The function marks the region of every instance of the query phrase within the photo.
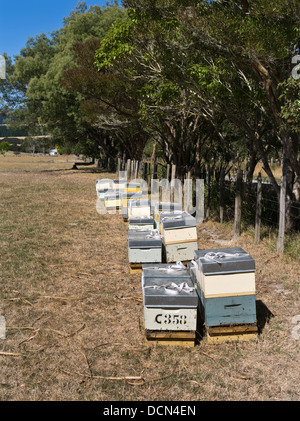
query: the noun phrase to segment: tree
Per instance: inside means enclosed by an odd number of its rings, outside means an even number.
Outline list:
[[[9,151],[10,146],[8,142],[4,141],[3,140],[0,144],[0,154],[5,155],[5,153]]]
[[[16,59],[12,79],[20,94],[20,100],[16,107],[12,107],[13,95],[10,96],[11,105],[10,110],[10,124],[23,125],[28,127],[29,134],[51,134],[54,142],[61,145],[68,144],[78,145],[77,149],[86,150],[86,154],[99,155],[98,143],[94,139],[96,130],[89,125],[81,108],[82,95],[77,92],[66,89],[62,82],[63,74],[66,68],[73,68],[76,60],[73,49],[74,42],[83,42],[89,39],[103,37],[114,21],[124,15],[124,10],[116,5],[110,5],[104,8],[94,6],[87,9],[85,2],[81,2],[64,21],[64,26],[57,31],[52,33],[50,39],[43,34],[34,38],[30,38],[24,48]]]

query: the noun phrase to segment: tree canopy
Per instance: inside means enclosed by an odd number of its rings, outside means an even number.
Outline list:
[[[26,126],[30,134],[51,134],[56,144],[95,156],[100,155],[141,159],[145,147],[150,142],[157,144],[167,163],[176,163],[177,177],[183,177],[188,170],[194,176],[198,176],[202,167],[214,166],[216,171],[238,168],[246,161],[246,181],[250,186],[257,161],[261,161],[279,200],[281,180],[276,179],[270,164],[270,158],[280,159],[287,193],[287,209],[292,209],[291,204],[300,202],[299,119],[299,93],[300,79],[295,67],[299,61],[300,4],[294,0],[213,0],[124,0],[121,7],[116,2],[105,7],[94,6],[89,8],[81,1],[65,20],[63,27],[48,37],[43,33],[29,39],[12,65],[8,57],[8,80],[1,81],[2,111],[9,115],[10,124]]]

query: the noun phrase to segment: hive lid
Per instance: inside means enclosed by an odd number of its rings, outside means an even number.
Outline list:
[[[140,216],[136,217],[130,217],[129,220],[129,224],[136,225],[145,225],[154,224],[154,219],[153,217],[149,217],[145,216],[146,217]]]
[[[122,198],[127,199],[135,198],[139,198],[142,197],[142,191],[138,191],[136,192],[123,192],[122,194]]]
[[[155,202],[155,209],[159,211],[167,211],[182,210],[182,206],[178,203],[168,202]]]
[[[174,279],[154,277],[144,279],[143,288],[144,305],[147,307],[172,308],[197,308],[198,304],[198,296],[195,290],[193,283],[190,278],[176,278]]]
[[[96,184],[111,184],[112,182],[112,180],[108,179],[97,179],[96,182]]]
[[[150,207],[151,203],[150,200],[146,199],[139,199],[137,200],[131,199],[128,201],[128,205],[130,208],[135,207],[142,207],[147,206],[145,207]]]
[[[128,247],[131,249],[136,249],[157,248],[161,248],[162,246],[162,241],[161,237],[156,230],[147,230],[143,231],[129,231],[128,234]]]
[[[160,219],[161,224],[164,230],[172,229],[176,229],[192,227],[196,227],[196,218],[195,218],[186,212],[181,213],[183,214],[177,214],[179,215],[174,214],[173,216],[169,214],[165,215],[163,215]]]
[[[115,179],[114,178],[113,183],[117,185],[120,184],[124,184],[124,186],[127,182],[127,179]]]
[[[225,248],[215,249],[199,250],[195,250],[194,255],[195,260],[201,272],[206,275],[220,274],[225,273],[255,272],[255,262],[253,258],[246,252],[240,247],[235,248]]]
[[[183,278],[189,278],[190,276],[186,267],[180,262],[175,263],[169,263],[147,264],[143,264],[142,267],[143,278],[150,278],[154,277],[163,278],[171,278],[173,279],[178,278],[182,279]]]
[[[121,194],[122,194],[120,191],[116,190],[109,189],[105,194],[104,197],[105,200],[114,199],[116,199],[121,198]]]
[[[139,188],[141,187],[141,184],[140,183],[128,182],[125,184],[126,187]]]

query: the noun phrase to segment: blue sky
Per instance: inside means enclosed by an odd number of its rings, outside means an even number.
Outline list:
[[[13,56],[19,54],[20,50],[25,46],[26,42],[30,36],[35,36],[43,32],[49,36],[52,31],[58,29],[63,26],[63,18],[69,16],[70,12],[76,7],[78,0],[13,0],[2,0],[0,7],[0,56],[5,52],[13,58]],[[105,6],[108,0],[97,0],[93,1],[85,0],[88,7],[94,5]]]

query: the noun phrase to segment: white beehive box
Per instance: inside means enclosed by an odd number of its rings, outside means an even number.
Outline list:
[[[124,193],[125,189],[125,188],[127,184],[127,179],[116,179],[112,181],[112,188],[115,190],[122,190]]]
[[[194,255],[195,259],[196,275],[197,281],[205,298],[227,296],[248,295],[255,294],[256,290],[255,279],[255,262],[252,257],[241,248],[235,248],[212,249],[206,250],[197,250]]]
[[[190,242],[197,242],[197,234],[196,219],[185,211],[180,214],[176,215],[160,215],[161,234],[163,235],[164,242],[166,245],[170,244],[174,244]]]
[[[128,210],[128,218],[133,217],[147,217],[149,218],[151,214],[151,204],[150,200],[146,199],[140,199],[136,200],[134,199],[130,199],[127,204]]]
[[[193,260],[195,250],[199,249],[198,248],[198,244],[197,241],[180,242],[178,243],[166,244],[163,240],[163,246],[165,258],[166,262],[189,261]]]
[[[96,191],[105,191],[112,189],[112,180],[108,179],[98,179],[100,180],[96,180]]]
[[[110,190],[106,192],[104,196],[104,203],[106,208],[109,209],[117,209],[121,207],[122,203],[122,201],[121,192],[114,190]]]

